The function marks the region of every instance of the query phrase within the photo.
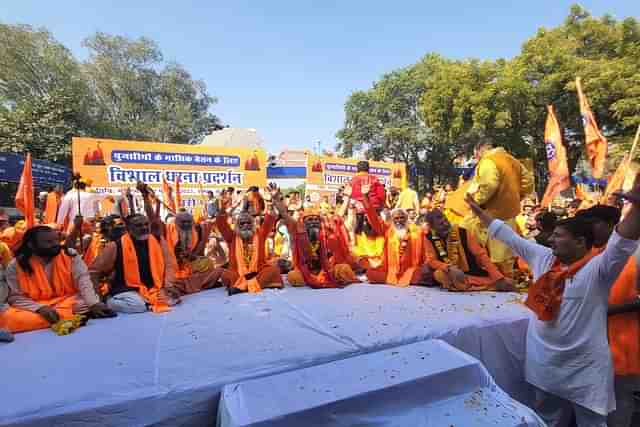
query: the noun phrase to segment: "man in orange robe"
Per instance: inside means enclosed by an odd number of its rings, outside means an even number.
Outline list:
[[[48,191],[45,201],[45,204],[43,222],[46,224],[56,224],[57,216],[63,194],[62,188],[58,185]]]
[[[150,310],[157,313],[168,311],[170,306],[179,303],[179,299],[170,297],[167,292],[167,278],[172,276],[171,263],[166,261],[169,256],[165,240],[158,236],[151,233],[149,217],[139,214],[134,214],[126,217],[126,226],[127,232],[115,242],[109,242],[90,266],[91,278],[96,288],[100,287],[102,278],[106,276],[111,277],[107,305],[115,311],[127,313],[138,313]]]
[[[435,281],[442,287],[451,291],[481,291],[485,290],[514,291],[514,287],[491,261],[486,251],[466,229],[451,225],[441,209],[435,209],[426,214],[430,229],[425,243],[427,262],[433,273]]]
[[[390,223],[384,222],[374,208],[368,201],[367,196],[370,188],[366,185],[362,185],[362,192],[364,196],[363,203],[369,222],[378,235],[383,235],[385,239],[383,258],[383,262],[380,267],[367,269],[366,275],[370,283],[388,284],[401,287],[425,284],[428,279],[429,270],[426,262],[424,248],[424,236],[421,228],[408,223],[408,213],[400,208],[392,211]]]
[[[257,293],[266,288],[282,288],[283,286],[279,268],[267,262],[266,241],[277,220],[272,205],[267,211],[261,224],[257,225],[254,217],[244,208],[235,219],[235,229],[231,228],[227,211],[231,205],[231,199],[224,195],[220,201],[221,211],[216,218],[216,224],[229,249],[229,269],[225,270],[222,276],[223,285],[227,286],[229,295],[246,292]],[[246,209],[248,206],[248,200],[243,203]]]
[[[68,254],[62,251],[58,232],[46,226],[36,226],[26,232],[14,259],[6,269],[6,278],[9,291],[8,301],[10,307],[0,312],[0,328],[14,332],[23,332],[46,328],[62,319],[70,319],[76,314],[87,314],[92,317],[114,317],[114,313],[100,302],[92,284],[86,266],[80,257],[74,253]]]
[[[194,293],[207,289],[211,289],[221,285],[220,280],[224,270],[220,268],[216,268],[212,260],[204,257],[205,244],[207,243],[211,228],[209,223],[195,224],[193,216],[184,210],[179,210],[175,218],[175,223],[165,224],[165,233],[168,247],[169,259],[173,266],[174,277],[169,278],[172,289],[183,295]]]
[[[289,230],[293,243],[293,262],[294,270],[288,273],[288,281],[294,286],[302,286],[307,285],[313,288],[336,288],[359,282],[352,268],[356,263],[349,251],[346,232],[340,218],[331,218],[323,217],[316,210],[306,210],[303,214],[301,221],[296,221],[290,217],[286,218]]]

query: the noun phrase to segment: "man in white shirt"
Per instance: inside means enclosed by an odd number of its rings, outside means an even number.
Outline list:
[[[492,217],[468,196],[467,201],[472,210],[489,229],[490,236],[502,241],[527,262],[533,272],[534,283],[530,289],[527,306],[537,311],[531,315],[528,328],[525,363],[525,379],[535,387],[536,395],[535,409],[550,427],[568,426],[574,414],[578,427],[606,427],[608,413],[615,409],[612,362],[607,339],[607,314],[609,290],[626,263],[637,247],[640,236],[640,175],[638,175],[631,191],[624,196],[633,204],[630,212],[616,228],[602,253],[596,256],[591,253],[593,242],[593,231],[590,223],[582,218],[573,218],[558,222],[550,239],[551,249],[521,238],[503,222]]]
[[[79,182],[75,184],[75,188],[66,193],[61,202],[60,208],[58,212],[57,221],[58,225],[72,224],[74,219],[78,214],[78,197],[80,197],[80,215],[87,220],[95,218],[99,212],[99,203],[105,195],[86,191],[87,183]],[[77,195],[79,191],[80,196]]]

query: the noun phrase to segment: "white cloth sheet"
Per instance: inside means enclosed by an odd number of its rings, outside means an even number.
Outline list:
[[[456,426],[544,427],[544,422],[530,409],[514,401],[499,388],[479,361],[439,340],[428,340],[312,367],[227,385],[223,389],[219,408],[218,427],[326,427],[376,426],[395,427],[411,426],[416,427]]]
[[[189,296],[169,313],[157,315],[152,313],[121,315],[116,319],[95,320],[69,336],[59,337],[48,331],[19,334],[14,344],[0,345],[2,384],[0,388],[0,426],[165,426],[214,426],[220,390],[226,384],[312,366],[432,338],[440,338],[482,361],[498,384],[512,396],[527,404],[532,396],[523,376],[525,335],[528,319],[526,308],[515,302],[515,295],[494,293],[460,294],[419,287],[397,288],[389,286],[357,284],[344,289],[314,290],[307,288],[289,288],[227,297],[224,290],[216,289]]]

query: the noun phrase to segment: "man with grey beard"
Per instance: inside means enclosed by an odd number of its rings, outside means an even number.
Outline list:
[[[224,269],[215,267],[214,261],[204,256],[204,252],[212,227],[212,223],[194,224],[193,216],[184,209],[180,209],[175,216],[175,223],[165,224],[165,236],[168,247],[170,261],[173,267],[173,277],[169,278],[170,285],[169,290],[176,297],[222,286],[221,280]]]
[[[257,293],[266,288],[283,288],[280,271],[277,265],[268,263],[265,243],[278,218],[273,209],[274,205],[280,214],[286,215],[286,210],[279,189],[274,185],[269,185],[267,198],[272,200],[272,204],[267,207],[265,216],[261,224],[257,226],[256,219],[248,212],[248,200],[243,201],[243,207],[235,221],[235,229],[231,228],[230,221],[227,211],[231,206],[231,200],[227,197],[223,197],[220,201],[221,212],[216,218],[216,224],[229,248],[229,269],[223,273],[223,281],[228,287],[229,295],[246,292]]]
[[[429,273],[424,251],[424,235],[422,229],[413,224],[409,224],[407,211],[400,209],[394,209],[391,213],[391,221],[387,222],[383,221],[368,201],[369,186],[364,185],[362,191],[364,196],[363,203],[369,222],[376,233],[385,237],[385,243],[383,259],[383,263],[380,267],[367,270],[366,274],[370,283],[384,283],[401,287],[424,284],[428,281]]]

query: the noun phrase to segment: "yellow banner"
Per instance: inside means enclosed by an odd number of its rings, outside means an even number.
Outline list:
[[[320,200],[321,196],[327,195],[334,192],[339,188],[350,182],[352,178],[356,173],[356,167],[358,160],[324,156],[320,156],[309,154],[307,157],[307,170],[306,193],[314,203]],[[406,167],[404,163],[369,161],[370,169],[370,173],[377,176],[385,185],[388,189],[391,185],[401,189],[405,187],[406,177]]]
[[[73,171],[92,181],[92,188],[98,192],[117,193],[124,187],[134,187],[138,180],[150,185],[157,193],[161,188],[163,174],[172,187],[179,176],[182,198],[185,206],[193,206],[196,200],[203,200],[203,191],[232,187],[236,189],[245,189],[251,186],[265,187],[267,183],[266,173],[267,157],[265,150],[214,147],[190,145],[74,137],[72,141]]]

